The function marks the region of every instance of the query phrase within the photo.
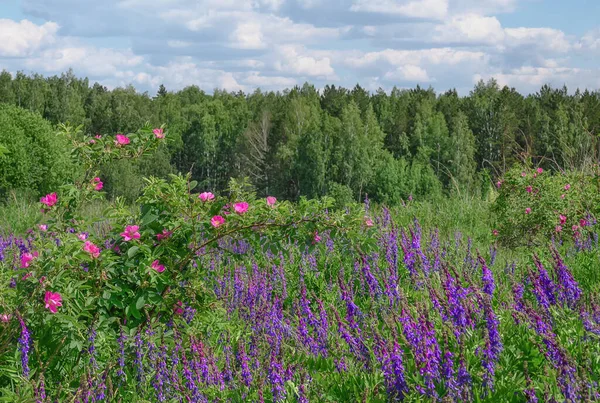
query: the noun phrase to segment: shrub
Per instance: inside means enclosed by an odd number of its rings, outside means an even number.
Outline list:
[[[54,131],[50,124],[39,115],[21,108],[0,103],[0,151],[0,168],[0,192],[4,193],[12,189],[23,189],[32,190],[38,194],[44,194],[73,178],[75,167],[69,157],[70,148],[67,139]]]
[[[595,223],[595,219],[600,209],[599,177],[597,172],[570,172],[551,174],[540,168],[534,169],[529,167],[515,166],[501,179],[496,183],[498,195],[492,207],[497,223],[495,230],[503,243],[510,245],[529,244],[542,242],[543,237],[559,239],[581,238],[590,224]]]

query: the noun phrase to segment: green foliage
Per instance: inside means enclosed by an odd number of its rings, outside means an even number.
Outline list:
[[[6,193],[9,189],[17,189],[30,190],[39,195],[47,192],[73,177],[77,167],[69,159],[69,151],[67,139],[55,132],[47,121],[37,114],[20,108],[0,103],[0,143],[3,151],[0,155],[0,192]]]
[[[559,239],[586,237],[586,227],[600,214],[600,185],[598,173],[588,174],[573,171],[554,175],[526,166],[516,165],[498,183],[498,195],[492,208],[497,218],[497,229],[500,240],[509,245],[538,244],[552,237]]]
[[[494,183],[515,163],[528,159],[547,170],[569,170],[590,171],[598,158],[600,126],[600,91],[584,91],[570,95],[566,88],[542,87],[538,93],[525,96],[492,80],[478,83],[467,96],[460,97],[454,89],[438,95],[432,88],[394,89],[387,93],[381,89],[371,94],[358,84],[351,89],[327,85],[321,92],[308,83],[282,92],[229,93],[218,90],[209,95],[193,85],[176,92],[160,86],[154,98],[131,87],[110,89],[77,77],[70,71],[58,76],[0,73],[0,101],[36,112],[55,125],[69,122],[88,134],[112,135],[132,131],[148,122],[156,126],[164,122],[170,134],[167,144],[152,159],[133,164],[119,163],[119,169],[128,174],[118,179],[114,168],[102,166],[102,174],[108,176],[107,187],[109,197],[125,196],[130,202],[139,194],[143,177],[152,174],[165,178],[171,172],[191,172],[192,178],[208,189],[224,189],[230,177],[249,176],[261,196],[272,195],[285,200],[326,196],[329,181],[349,186],[355,201],[361,200],[367,192],[376,200],[398,203],[412,194],[435,199],[441,194],[472,192],[483,197],[489,195],[489,184],[480,179],[487,171]]]

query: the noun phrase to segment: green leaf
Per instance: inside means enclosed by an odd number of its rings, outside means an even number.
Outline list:
[[[136,305],[135,305],[138,310],[142,309],[145,304],[145,300],[144,296],[140,296],[137,300]]]
[[[133,246],[128,250],[127,254],[129,258],[131,258],[136,254],[139,249],[139,247],[137,246]]]

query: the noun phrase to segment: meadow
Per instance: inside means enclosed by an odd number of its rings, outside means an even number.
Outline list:
[[[86,171],[81,180],[63,184],[34,203],[21,202],[17,193],[2,209],[0,247],[0,401],[73,402],[117,401],[124,402],[386,402],[393,401],[416,402],[583,402],[600,400],[600,320],[598,260],[600,256],[596,219],[598,174],[570,172],[551,174],[533,166],[519,166],[499,180],[490,199],[457,195],[435,201],[408,200],[392,209],[366,200],[340,208],[333,198],[301,199],[296,203],[257,196],[246,182],[231,180],[228,189],[201,189],[189,176],[173,175],[168,179],[149,178],[136,204],[105,200],[102,180],[94,169],[100,160],[136,158],[155,151],[165,136],[163,129],[148,126],[128,135],[90,137],[76,132],[64,132],[73,148],[72,155]]]

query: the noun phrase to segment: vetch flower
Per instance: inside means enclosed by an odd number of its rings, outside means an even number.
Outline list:
[[[564,190],[567,191],[569,190],[571,186],[570,184],[566,184],[564,187]]]
[[[217,216],[213,216],[211,220],[211,225],[215,228],[217,228],[225,223],[225,219],[221,216],[219,215],[215,215]]]
[[[532,193],[532,186],[530,185],[526,187],[526,191],[529,193]]]
[[[243,214],[247,211],[249,206],[247,202],[239,202],[234,204],[234,209],[235,213],[240,214],[240,215]]]
[[[199,194],[199,199],[204,202],[213,200],[215,197],[213,193],[211,192],[204,192]]]
[[[130,139],[126,136],[121,134],[117,134],[116,137],[116,144],[119,145],[126,145],[130,143]]]
[[[560,199],[564,199],[566,195],[564,194],[563,193],[560,197],[562,198]]]
[[[561,225],[557,225],[555,228],[555,230],[557,233],[562,232],[562,227]]]
[[[277,200],[276,198],[272,196],[268,196],[266,199],[266,202],[268,206],[273,207]]]
[[[501,188],[503,182],[500,180],[496,183],[496,185],[498,189]]]
[[[161,128],[156,128],[152,130],[154,134],[157,139],[163,139],[165,136],[164,130]]]
[[[63,306],[62,305],[62,298],[60,294],[59,293],[55,293],[48,291],[46,291],[45,298],[44,303],[45,301],[45,307],[51,311],[49,312],[56,313],[57,311],[57,307]]]
[[[368,227],[372,227],[374,225],[372,219],[369,217],[365,217],[365,225]]]
[[[140,239],[139,226],[135,225],[127,225],[125,231],[120,234],[122,238],[123,237],[124,241],[128,242],[134,239]]]
[[[582,218],[582,219],[579,220],[580,226],[583,227],[587,226],[587,220]]]
[[[84,245],[83,250],[87,252],[94,258],[98,258],[100,254],[100,249],[96,245],[89,241],[86,241]]]
[[[567,217],[561,214],[559,216],[560,224],[562,225],[566,223],[567,219]]]
[[[525,171],[524,170],[521,174],[522,177],[526,177],[526,175],[527,175]]]
[[[24,319],[19,318],[20,323],[21,327],[21,335],[18,341],[21,353],[21,359],[23,374],[28,379],[30,370],[29,367],[29,353],[31,345],[31,337],[30,333],[23,320]]]
[[[54,206],[57,202],[57,195],[55,191],[54,193],[48,194],[40,199],[40,202],[45,205],[49,207],[50,207]]]
[[[45,224],[42,224],[38,225],[38,228],[41,229],[39,230],[44,232],[47,231],[47,225]]]
[[[525,214],[530,214],[531,212],[531,207],[530,209],[529,207],[525,209]]]
[[[88,238],[88,234],[84,232],[82,233],[81,233],[77,235],[78,239],[82,240],[80,241],[84,241]]]
[[[497,229],[493,229],[495,230],[492,230],[492,235],[496,237],[497,236],[499,235],[499,231]]]
[[[8,323],[10,321],[11,317],[11,315],[9,314],[0,314],[0,322]]]
[[[161,273],[165,270],[165,266],[161,264],[160,264],[159,260],[156,260],[152,262],[151,267],[153,269],[160,273]]]

